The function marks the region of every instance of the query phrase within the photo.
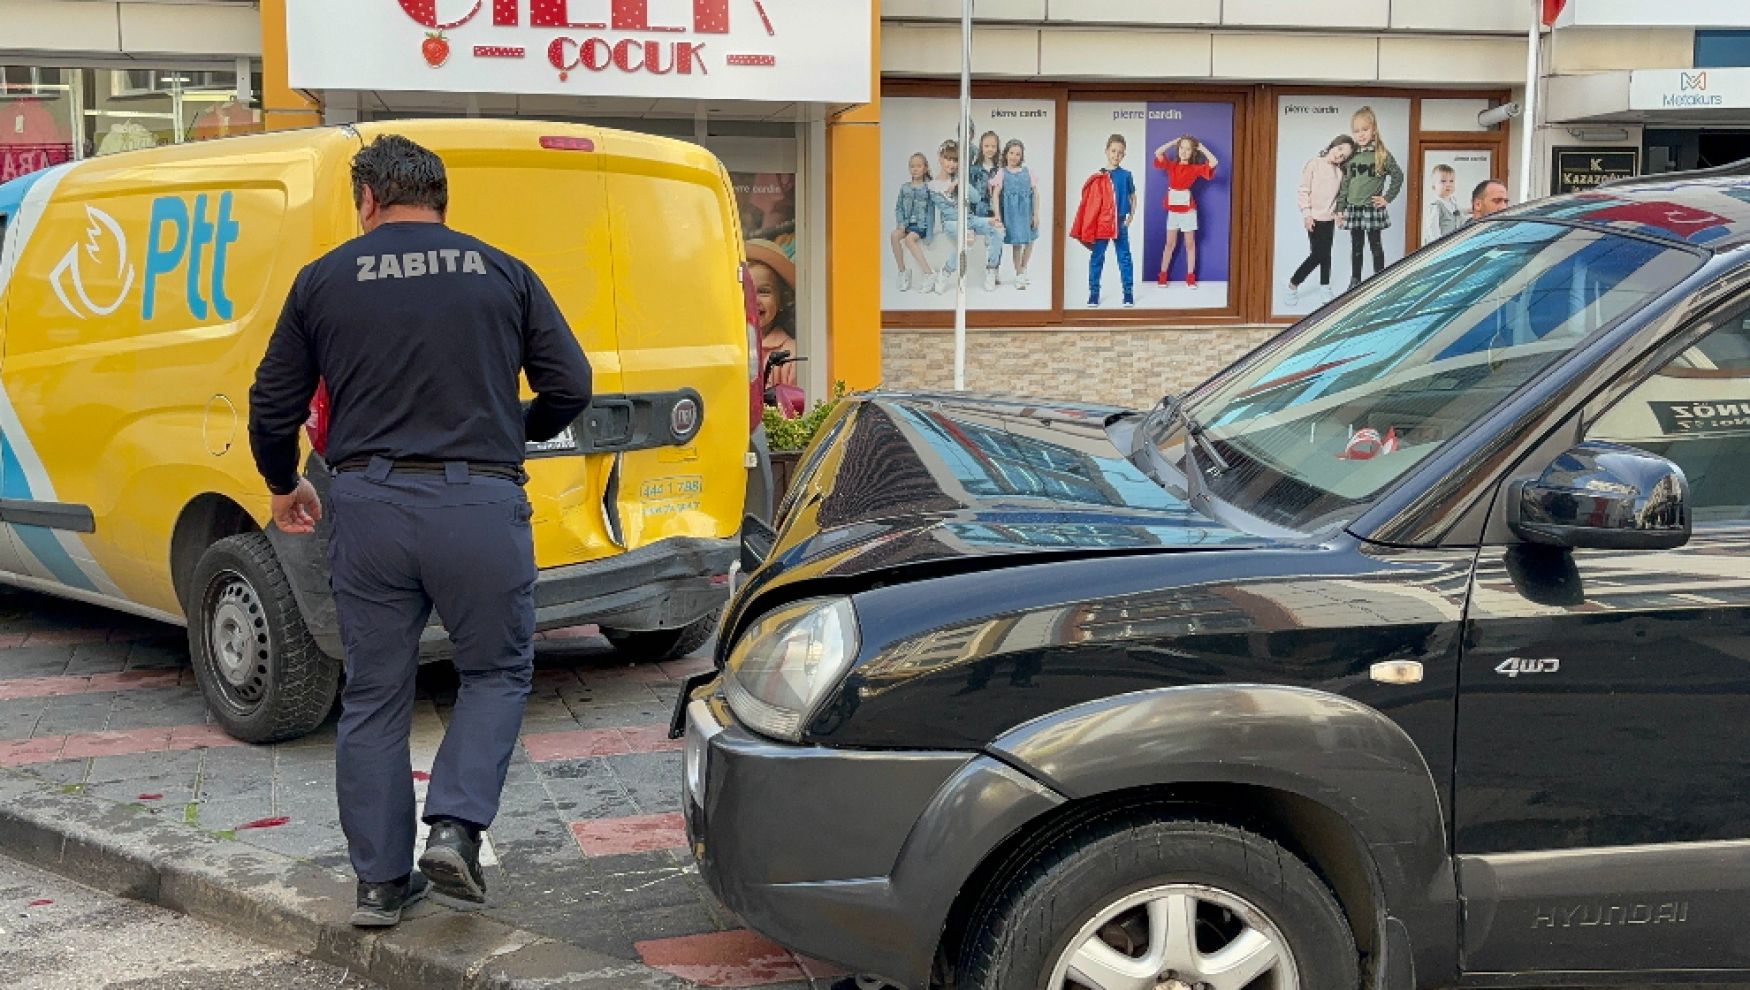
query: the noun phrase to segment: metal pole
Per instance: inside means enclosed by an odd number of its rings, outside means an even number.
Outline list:
[[[1534,160],[1534,147],[1538,134],[1538,97],[1540,85],[1540,57],[1542,18],[1542,5],[1540,0],[1531,0],[1532,15],[1528,41],[1526,91],[1524,107],[1524,131],[1519,176],[1519,200],[1523,203],[1533,199],[1532,171]]]
[[[959,222],[953,250],[957,263],[955,328],[954,387],[956,391],[966,391],[967,310],[966,281],[971,260],[965,246],[971,230],[967,183],[974,152],[972,147],[971,100],[972,28],[974,0],[964,0],[962,22],[963,47],[961,77],[960,124],[960,167],[956,193]]]

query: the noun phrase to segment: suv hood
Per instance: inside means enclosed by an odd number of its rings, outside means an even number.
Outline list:
[[[1274,541],[1223,526],[1168,492],[1127,461],[1106,435],[1105,422],[1123,408],[981,396],[886,392],[845,399],[809,453],[785,500],[777,543],[755,583],[764,584],[794,570],[797,577],[849,577],[904,570],[963,571],[1066,557],[1260,547]]]

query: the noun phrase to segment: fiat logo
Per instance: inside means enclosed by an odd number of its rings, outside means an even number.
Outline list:
[[[671,410],[671,428],[676,438],[687,438],[699,425],[699,406],[696,400],[686,397],[677,401]]]

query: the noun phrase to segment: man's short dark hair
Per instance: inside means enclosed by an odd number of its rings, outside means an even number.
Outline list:
[[[1472,199],[1473,204],[1483,199],[1491,185],[1500,185],[1505,189],[1506,187],[1504,181],[1494,178],[1490,178],[1484,180],[1474,188]]]
[[[351,171],[355,205],[362,205],[363,188],[370,187],[380,209],[398,206],[423,207],[446,213],[449,197],[446,168],[439,156],[402,135],[386,134],[378,137],[357,153],[352,162]]]

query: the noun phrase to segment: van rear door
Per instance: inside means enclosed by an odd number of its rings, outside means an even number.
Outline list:
[[[612,264],[596,129],[573,125],[471,120],[467,121],[408,121],[359,127],[365,142],[392,129],[442,155],[450,182],[449,224],[512,254],[531,266],[556,298],[592,364],[595,392],[606,396],[623,391]],[[609,557],[620,551],[605,520],[603,500],[611,482],[612,454],[581,454],[568,437],[530,450],[527,466],[537,564],[546,569]]]
[[[622,388],[631,401],[650,404],[649,436],[644,443],[616,455],[609,524],[617,544],[631,550],[673,537],[728,539],[738,533],[746,492],[750,424],[746,303],[741,283],[742,249],[732,190],[719,162],[705,150],[680,142],[615,131],[605,133],[601,157],[612,238]]]

